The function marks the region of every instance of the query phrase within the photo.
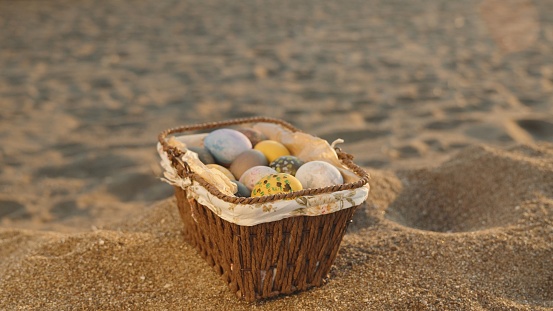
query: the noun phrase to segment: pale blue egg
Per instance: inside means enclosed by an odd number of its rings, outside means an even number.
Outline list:
[[[199,160],[204,164],[215,164],[215,160],[209,151],[204,147],[188,147],[188,149],[198,154]]]
[[[237,185],[237,191],[235,194],[235,196],[242,197],[249,197],[251,196],[251,192],[245,185],[238,181],[231,181]]]
[[[249,139],[243,134],[235,130],[229,129],[219,129],[208,134],[204,140],[204,145],[214,157],[217,163],[227,167],[235,160],[238,155],[247,150],[252,148],[252,145]]]

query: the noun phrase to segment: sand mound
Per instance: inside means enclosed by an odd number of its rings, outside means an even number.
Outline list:
[[[250,304],[237,300],[202,258],[181,238],[181,222],[172,198],[144,210],[141,216],[107,229],[75,234],[66,234],[5,229],[0,231],[0,267],[4,272],[0,277],[0,309],[38,309],[42,310],[89,309],[113,310],[136,309],[159,310],[167,309],[244,310],[253,308],[261,310],[290,309],[308,310],[463,309],[479,310],[486,309],[543,310],[553,307],[553,175],[553,145],[519,146],[504,150],[482,146],[467,148],[442,165],[432,169],[398,172],[372,171],[372,190],[369,201],[357,211],[326,285],[298,294]]]
[[[458,154],[455,158],[434,169],[424,169],[400,174],[403,182],[408,186],[387,210],[387,218],[406,226],[418,229],[442,232],[453,232],[474,231],[516,224],[527,214],[529,206],[543,198],[549,197],[553,183],[553,159],[547,148],[515,147],[502,152],[485,146],[475,146],[466,149]]]

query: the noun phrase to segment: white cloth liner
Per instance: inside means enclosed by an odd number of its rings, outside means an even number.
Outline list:
[[[185,189],[189,200],[194,200],[207,207],[224,220],[243,226],[250,226],[300,215],[314,216],[326,214],[359,205],[367,199],[370,188],[369,184],[355,189],[339,191],[331,193],[302,196],[294,199],[252,204],[237,204],[226,202],[213,195],[197,182],[189,179],[180,177],[163,150],[161,144],[158,142],[157,149],[161,159],[160,165],[165,169],[163,180],[172,185]],[[270,139],[280,141],[289,149],[291,153],[305,162],[317,160],[328,162],[338,168],[342,174],[346,183],[358,181],[359,177],[340,162],[333,147],[335,143],[344,141],[340,140],[330,145],[324,140],[302,132],[293,132],[277,124],[269,123],[257,123],[251,127],[260,131]],[[222,193],[232,196],[236,191],[236,185],[229,180],[226,176],[217,170],[208,168],[198,159],[198,155],[189,149],[182,157],[182,161],[186,162],[194,173],[198,174],[205,180],[217,187]],[[203,146],[203,138],[208,134],[194,134],[175,137],[171,144],[179,144],[181,149],[187,146]]]

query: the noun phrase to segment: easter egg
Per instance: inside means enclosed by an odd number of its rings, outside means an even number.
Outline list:
[[[211,169],[215,169],[221,172],[231,180],[236,180],[236,179],[232,173],[226,168],[220,165],[216,164],[208,164],[207,167]]]
[[[230,165],[238,155],[247,150],[252,148],[252,145],[249,139],[243,134],[235,130],[229,129],[219,129],[208,134],[204,140],[204,145],[214,157],[217,163],[226,166]]]
[[[243,134],[249,139],[252,144],[252,146],[254,146],[261,141],[269,139],[264,135],[264,134],[257,130],[250,128],[240,128],[236,130],[240,132]]]
[[[261,151],[265,155],[269,162],[271,162],[278,158],[278,157],[286,155],[290,155],[289,151],[282,143],[272,140],[264,140],[255,145],[254,149]]]
[[[239,180],[242,183],[249,189],[253,189],[254,185],[262,178],[268,175],[277,173],[275,170],[267,166],[254,166],[243,173]]]
[[[240,154],[232,163],[229,169],[238,180],[245,171],[252,167],[257,166],[267,166],[268,164],[267,159],[262,152],[253,149],[249,149]]]
[[[295,177],[300,181],[304,188],[319,188],[324,187],[331,186],[343,183],[343,178],[339,170],[334,166],[329,163],[322,161],[313,161],[303,164],[297,171]]]
[[[243,184],[238,181],[231,181],[237,185],[237,191],[235,194],[235,196],[242,197],[250,197],[251,193],[251,191]]]
[[[256,184],[252,190],[251,197],[256,197],[276,194],[281,193],[287,193],[304,189],[303,188],[301,182],[293,176],[289,174],[283,173],[278,173],[276,174],[272,174],[262,178]]]
[[[198,154],[198,157],[201,162],[205,164],[214,164],[215,162],[215,160],[211,154],[206,148],[202,147],[188,147],[188,149]]]
[[[271,162],[269,166],[277,171],[277,172],[282,173],[286,173],[291,175],[295,175],[300,166],[304,164],[305,163],[295,156],[287,155],[288,156],[283,156],[279,157],[273,161]]]

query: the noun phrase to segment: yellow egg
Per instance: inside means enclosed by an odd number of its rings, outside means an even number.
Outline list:
[[[290,155],[289,151],[282,143],[272,140],[264,140],[255,145],[254,149],[262,152],[266,157],[270,163],[281,156]]]
[[[293,176],[289,174],[283,173],[269,175],[261,179],[254,187],[251,194],[252,197],[257,197],[271,195],[281,193],[287,193],[301,190],[303,189],[300,181]]]
[[[221,172],[231,180],[236,180],[236,179],[232,173],[226,168],[220,165],[216,164],[207,164],[206,166],[211,169],[215,169]]]

